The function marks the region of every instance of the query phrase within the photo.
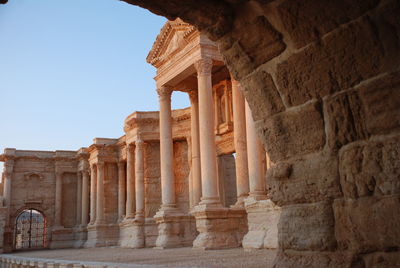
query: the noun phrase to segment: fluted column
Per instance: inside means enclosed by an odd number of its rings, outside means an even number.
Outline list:
[[[135,183],[136,189],[136,214],[135,218],[141,222],[144,218],[145,189],[144,184],[144,142],[141,140],[139,138],[136,142],[135,159],[135,177],[136,185]]]
[[[174,174],[173,169],[173,151],[172,128],[171,101],[171,96],[172,90],[168,87],[162,87],[157,90],[159,96],[160,106],[159,123],[160,121],[160,151],[161,173],[162,202],[161,210],[167,210],[176,207],[175,202]]]
[[[214,111],[213,106],[212,83],[211,77],[212,65],[212,59],[202,59],[195,63],[195,67],[197,71],[198,83],[199,113],[199,130],[200,140],[201,162],[202,194],[201,203],[206,204],[220,204],[220,201],[218,193],[218,176],[216,162],[216,151],[214,127]]]
[[[245,100],[243,95],[241,91],[239,82],[232,78],[232,89],[233,109],[234,131],[234,142],[236,154],[236,160],[235,164],[236,170],[237,200],[236,205],[243,205],[244,199],[248,196],[249,190],[248,160],[247,154],[246,125],[245,104]]]
[[[61,221],[62,201],[62,177],[63,173],[59,171],[56,171],[56,183],[55,202],[55,226],[60,227],[61,225]]]
[[[193,205],[197,205],[200,202],[202,193],[201,178],[201,171],[200,152],[200,148],[199,125],[199,114],[198,95],[197,91],[192,90],[189,93],[191,105],[191,157],[192,163],[191,167],[192,171],[192,178],[193,200]]]
[[[97,166],[97,187],[96,216],[96,224],[103,224],[105,219],[104,216],[104,163],[98,161]]]
[[[135,175],[134,164],[135,166],[134,157],[134,153],[135,149],[133,144],[129,144],[127,149],[127,168],[126,195],[127,193],[126,202],[126,217],[127,219],[134,218],[135,214],[136,207],[135,204]]]
[[[262,146],[257,135],[254,122],[251,111],[247,102],[246,102],[245,106],[246,112],[246,131],[247,141],[248,163],[249,181],[249,185],[250,191],[249,196],[258,199],[263,199],[266,197],[266,193],[264,177],[263,164],[263,159],[260,153]]]
[[[94,224],[96,220],[96,211],[97,191],[97,170],[96,165],[92,165],[90,166],[91,170],[91,175],[90,196],[90,224]]]
[[[82,171],[82,201],[81,220],[81,224],[84,226],[88,224],[88,220],[89,202],[89,181],[88,174],[87,170],[83,170],[85,171]]]
[[[125,163],[123,162],[118,162],[118,217],[121,221],[123,218],[125,214],[126,204],[125,196],[126,192],[126,180]]]
[[[76,225],[80,225],[81,223],[82,205],[82,173],[80,170],[77,174],[77,191],[76,210]]]

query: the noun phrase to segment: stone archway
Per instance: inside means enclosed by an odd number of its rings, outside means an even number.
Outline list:
[[[46,248],[47,244],[46,231],[46,218],[43,213],[38,210],[32,208],[21,210],[15,220],[14,235],[14,250],[24,250],[39,249]]]
[[[276,267],[308,267],[361,265],[369,267],[376,265],[377,256],[389,266],[395,264],[394,259],[400,259],[398,251],[384,253],[400,246],[400,232],[394,227],[400,221],[399,202],[400,109],[400,76],[399,72],[400,60],[400,23],[397,15],[400,11],[400,3],[394,0],[344,1],[329,2],[313,0],[297,1],[293,0],[249,1],[197,1],[125,0],[126,2],[146,8],[155,13],[173,20],[177,17],[197,27],[217,43],[230,71],[243,86],[261,138],[274,164],[267,175],[271,199],[283,208],[279,226],[279,242],[280,252],[276,261]],[[374,236],[369,233],[374,228]]]

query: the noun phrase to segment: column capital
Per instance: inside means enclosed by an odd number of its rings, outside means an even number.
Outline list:
[[[125,166],[125,162],[124,161],[120,161],[116,164],[118,165],[118,169],[123,169]]]
[[[157,92],[159,96],[160,100],[170,98],[173,91],[172,87],[166,86],[161,86],[161,87],[157,89]]]
[[[139,140],[138,138],[135,142],[135,144],[138,149],[142,149],[144,145],[144,141],[143,140],[139,138]]]
[[[6,164],[4,166],[3,173],[7,176],[11,175],[13,172],[13,164],[10,164],[6,162]]]
[[[196,90],[192,90],[188,92],[191,103],[197,103],[198,101],[198,91]]]
[[[133,153],[135,149],[135,144],[134,143],[130,143],[126,145],[127,151],[131,153]]]
[[[60,170],[58,170],[56,169],[55,173],[56,177],[61,177],[62,176],[64,172]]]
[[[104,161],[98,161],[97,164],[98,169],[99,168],[104,167],[104,163],[105,165]]]
[[[213,62],[211,58],[203,58],[205,59],[201,59],[194,63],[194,67],[196,68],[198,76],[199,75],[211,75],[212,68],[213,64]]]

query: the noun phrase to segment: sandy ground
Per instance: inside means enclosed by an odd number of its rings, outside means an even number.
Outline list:
[[[75,249],[47,250],[12,253],[12,255],[17,256],[38,258],[81,261],[120,263],[140,265],[151,267],[244,267],[248,268],[253,267],[271,267],[276,254],[276,250],[261,250],[245,251],[242,249],[216,250],[206,251],[189,248],[163,249],[165,250],[153,249],[100,248],[91,248],[89,249]]]

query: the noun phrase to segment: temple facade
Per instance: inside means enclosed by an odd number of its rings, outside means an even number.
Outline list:
[[[0,209],[0,247],[5,252],[33,248],[66,248],[118,246],[133,248],[151,247],[164,248],[191,246],[204,249],[215,249],[239,247],[248,248],[277,248],[277,226],[281,210],[268,198],[268,184],[266,173],[272,164],[257,136],[251,111],[242,93],[241,85],[233,79],[225,65],[216,45],[192,26],[179,19],[165,23],[147,58],[147,62],[157,69],[156,82],[161,110],[152,112],[134,112],[125,119],[124,126],[125,135],[117,139],[95,138],[90,146],[74,151],[33,151],[6,149],[0,158],[4,163]],[[171,100],[174,90],[188,93],[191,106],[185,109],[171,110]]]

